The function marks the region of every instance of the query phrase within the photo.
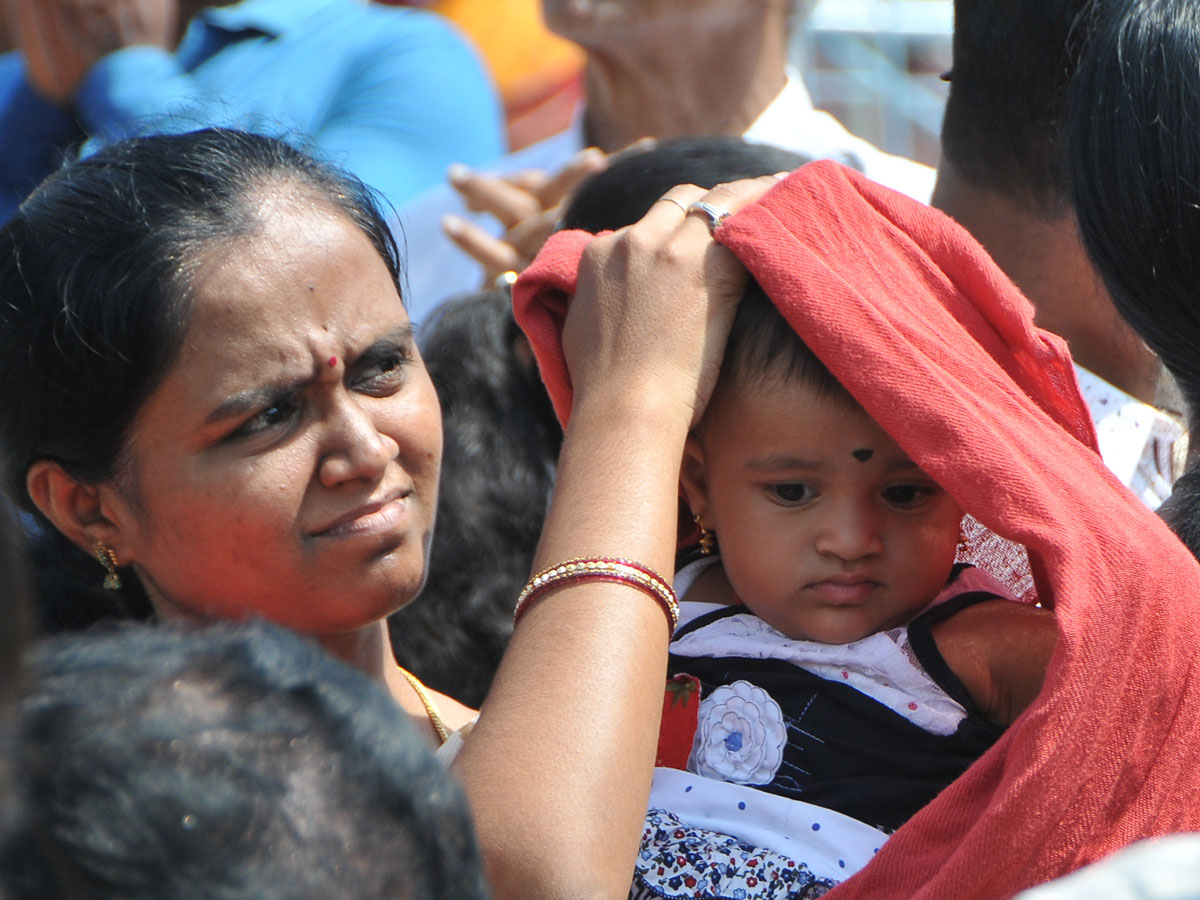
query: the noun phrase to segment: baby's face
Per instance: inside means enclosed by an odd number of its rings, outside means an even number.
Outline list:
[[[931,478],[924,474],[865,412],[844,398],[824,398],[806,384],[774,380],[722,386],[689,444],[683,479],[692,508],[717,538],[725,571],[736,597],[768,623],[790,637],[830,643],[845,643],[902,624],[928,604],[944,585],[953,566],[962,513],[955,503]]]

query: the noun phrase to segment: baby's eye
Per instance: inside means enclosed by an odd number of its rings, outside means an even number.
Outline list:
[[[885,488],[883,492],[884,499],[890,504],[899,508],[910,508],[919,506],[934,493],[935,488],[927,486],[912,484],[899,484]]]
[[[815,497],[815,491],[809,485],[802,483],[781,483],[767,485],[767,491],[776,501],[787,505],[800,505],[810,501]]]
[[[290,422],[299,413],[300,403],[294,396],[288,395],[277,400],[246,421],[233,433],[233,437],[249,437]]]

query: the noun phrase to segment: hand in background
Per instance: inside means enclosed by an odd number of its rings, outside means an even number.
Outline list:
[[[588,176],[605,168],[609,158],[599,149],[589,148],[577,154],[558,172],[530,171],[498,175],[477,172],[461,166],[450,167],[449,180],[471,210],[492,214],[505,226],[506,234],[498,238],[472,223],[453,215],[443,218],[442,227],[449,238],[484,267],[486,285],[490,286],[498,275],[507,271],[520,271],[526,267],[553,231],[564,203],[574,188]]]
[[[24,56],[29,80],[35,92],[54,103],[65,106],[89,69],[102,57],[124,47],[142,44],[171,47],[176,39],[180,13],[178,0],[5,0],[9,21],[13,24],[18,46]]]

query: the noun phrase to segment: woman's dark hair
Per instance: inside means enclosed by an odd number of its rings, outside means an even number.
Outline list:
[[[664,140],[645,150],[632,150],[617,156],[605,170],[591,176],[580,185],[565,212],[560,227],[564,229],[580,229],[593,233],[620,228],[637,222],[667,190],[679,184],[690,183],[707,189],[724,182],[794,170],[812,160],[794,152],[729,136],[703,136]]]
[[[15,508],[3,490],[0,490],[0,729],[7,705],[15,699],[15,691],[19,681],[20,657],[31,635],[27,562],[22,551],[19,526]],[[0,770],[3,769],[3,738],[0,736]],[[4,796],[2,771],[0,771],[0,797]],[[0,472],[5,471],[3,457],[0,453]]]
[[[28,511],[39,516],[25,490],[26,471],[34,460],[51,458],[82,483],[97,483],[119,475],[132,421],[177,356],[188,323],[193,281],[203,253],[214,246],[229,248],[254,235],[261,225],[260,200],[276,186],[295,191],[302,202],[326,204],[346,214],[372,242],[399,287],[400,269],[396,245],[368,189],[352,176],[333,169],[280,140],[224,129],[208,129],[185,134],[147,137],[119,142],[66,166],[41,184],[0,231],[0,418],[0,432],[11,453],[13,498]],[[68,542],[60,538],[47,555],[58,558]],[[43,529],[53,540],[54,528]]]
[[[1085,246],[1106,283],[1120,313],[1159,356],[1176,379],[1192,409],[1200,409],[1200,253],[1200,144],[1195,139],[1200,116],[1200,5],[1180,0],[1134,0],[1114,3],[1099,26],[1072,90],[1069,143],[1073,198]]]
[[[1200,409],[1200,208],[1200,143],[1196,140],[1200,118],[1200,5],[1188,0],[1123,0],[1106,5],[1071,90],[1067,135],[1072,197],[1084,245],[1107,287],[1119,312],[1159,357],[1178,383],[1191,413],[1193,447],[1198,435],[1195,416]],[[1179,496],[1161,511],[1176,533],[1200,535],[1200,524],[1186,521],[1200,516],[1200,504]],[[1192,478],[1176,486],[1193,496]],[[1200,542],[1188,541],[1193,552],[1200,552]]]
[[[22,684],[21,657],[31,635],[30,612],[26,566],[20,549],[19,532],[15,511],[4,490],[0,487],[0,844],[5,840],[10,830],[16,825],[20,811],[17,795],[19,780],[15,765],[16,749],[18,691]],[[4,454],[0,451],[0,472],[4,471]]]

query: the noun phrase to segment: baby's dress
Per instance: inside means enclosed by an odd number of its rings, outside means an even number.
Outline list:
[[[672,644],[659,755],[631,898],[815,898],[865,865],[891,833],[981,756],[1004,731],[983,716],[936,649],[930,627],[971,604],[1012,595],[994,578],[973,567],[958,567],[946,589],[911,623],[846,645],[790,640],[744,608],[681,601],[681,623]],[[712,558],[685,567],[675,578],[681,598]]]

